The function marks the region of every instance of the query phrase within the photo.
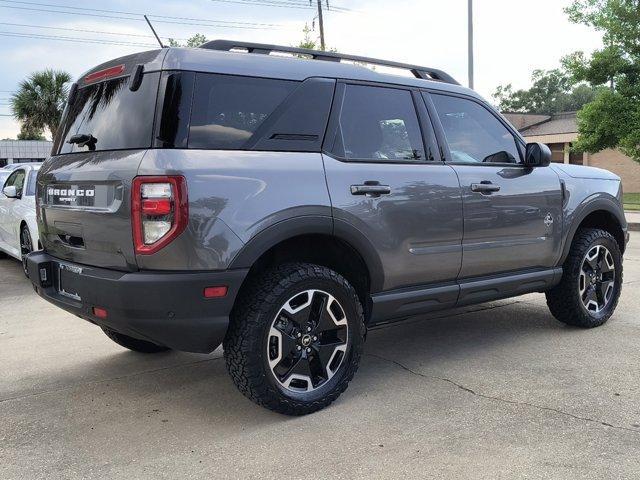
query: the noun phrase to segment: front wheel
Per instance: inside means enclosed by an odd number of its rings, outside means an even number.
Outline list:
[[[354,289],[344,277],[325,267],[309,264],[297,263],[279,266],[255,279],[242,296],[233,312],[230,326],[224,342],[224,353],[228,370],[238,389],[255,403],[283,414],[294,415],[308,414],[328,406],[347,388],[358,367],[363,347],[365,330],[362,306]]]
[[[546,293],[547,303],[553,316],[560,321],[569,325],[585,328],[593,328],[604,324],[612,315],[617,305],[622,286],[622,255],[618,244],[611,234],[603,230],[590,228],[579,230],[576,234],[569,254],[563,266],[563,275],[560,283],[555,287]]]

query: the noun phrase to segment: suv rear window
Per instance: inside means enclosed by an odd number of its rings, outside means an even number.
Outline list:
[[[273,112],[297,86],[299,82],[269,79],[209,74],[197,74],[195,85],[189,135],[189,148],[202,149],[242,149],[251,139],[257,129]]]
[[[140,88],[134,92],[129,89],[129,76],[89,85],[78,89],[74,103],[68,106],[67,112],[59,130],[55,150],[60,154],[88,151],[90,146],[80,147],[76,144],[68,144],[69,139],[75,134],[88,134],[96,138],[95,151],[126,149],[139,149],[151,147],[154,115],[159,78],[159,73],[150,73],[144,75]]]

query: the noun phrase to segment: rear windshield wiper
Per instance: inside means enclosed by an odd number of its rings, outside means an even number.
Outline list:
[[[72,144],[76,144],[80,147],[87,147],[91,151],[95,151],[96,147],[97,139],[90,134],[76,134],[71,136],[67,143]]]

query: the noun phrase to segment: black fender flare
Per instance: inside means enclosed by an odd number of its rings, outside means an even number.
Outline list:
[[[618,223],[624,234],[627,224],[622,210],[617,202],[613,199],[600,197],[584,203],[578,206],[574,214],[569,227],[565,236],[565,240],[559,264],[563,264],[568,255],[576,233],[579,227],[586,217],[595,212],[600,211],[604,211],[612,215]]]
[[[369,272],[370,277],[371,293],[382,291],[384,283],[384,272],[381,259],[371,241],[359,230],[347,222],[327,216],[314,216],[300,216],[281,221],[264,229],[252,237],[241,249],[229,265],[229,269],[237,269],[250,268],[263,254],[276,245],[284,241],[298,236],[316,234],[331,236],[341,240],[353,248],[362,258]]]

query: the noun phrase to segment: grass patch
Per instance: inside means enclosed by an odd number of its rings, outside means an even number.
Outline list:
[[[625,210],[631,210],[640,211],[640,193],[623,193],[623,201]]]

